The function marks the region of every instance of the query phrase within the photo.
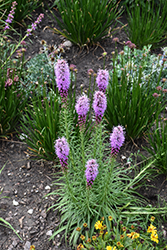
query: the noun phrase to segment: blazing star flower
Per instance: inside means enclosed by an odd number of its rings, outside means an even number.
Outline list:
[[[68,95],[68,91],[70,84],[70,71],[68,65],[66,61],[62,59],[58,59],[56,64],[55,67],[56,82],[58,87],[59,92],[61,97],[66,99]]]
[[[87,163],[85,173],[87,184],[88,187],[91,187],[93,185],[93,181],[94,181],[98,173],[98,165],[95,159],[90,159],[92,160],[88,160]]]
[[[109,72],[106,70],[99,70],[97,74],[96,82],[99,88],[99,90],[105,93],[106,89],[108,85],[109,77]]]
[[[44,14],[40,14],[36,21],[32,24],[30,29],[27,29],[27,33],[26,36],[29,37],[27,36],[32,35],[31,32],[36,29],[38,23],[39,24],[41,21],[43,17],[44,19]]]
[[[94,95],[93,105],[94,113],[95,111],[96,120],[97,124],[101,122],[102,118],[107,106],[107,100],[105,94],[101,91],[96,91]]]
[[[16,7],[14,7],[18,4],[17,3],[15,0],[12,4],[11,10],[5,22],[5,26],[4,30],[9,29],[9,25],[7,24],[12,23],[14,16]]]
[[[79,123],[80,126],[84,125],[86,121],[86,117],[87,113],[89,110],[89,100],[88,98],[85,94],[79,97],[75,106],[76,111],[78,115]]]
[[[62,167],[63,171],[65,170],[63,169],[67,169],[67,164],[68,166],[67,162],[69,153],[69,146],[65,137],[64,137],[57,139],[55,143],[55,152],[58,157],[60,161],[60,163]]]
[[[124,128],[122,126],[118,125],[118,126],[113,128],[113,131],[110,136],[110,141],[112,152],[111,150],[112,155],[117,155],[118,151],[119,153],[120,148],[123,144],[125,140],[124,132]]]

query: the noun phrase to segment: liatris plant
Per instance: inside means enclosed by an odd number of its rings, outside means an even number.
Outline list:
[[[137,211],[143,209],[143,214],[148,214],[153,211],[151,208],[145,209],[140,204],[144,204],[144,200],[138,196],[136,190],[141,180],[148,175],[147,170],[154,163],[152,162],[141,168],[137,175],[132,176],[128,174],[128,171],[134,170],[136,166],[131,166],[127,169],[116,164],[115,155],[111,154],[114,147],[117,154],[119,149],[124,142],[124,128],[120,125],[113,131],[117,130],[118,138],[113,137],[111,146],[109,146],[107,133],[102,122],[102,115],[105,109],[106,98],[104,93],[99,91],[94,95],[100,96],[99,101],[95,102],[97,109],[95,109],[96,115],[100,116],[100,121],[94,123],[95,128],[92,132],[92,134],[87,143],[85,143],[84,132],[80,129],[80,140],[76,139],[75,132],[75,126],[73,118],[69,116],[69,107],[67,102],[65,109],[63,109],[60,123],[63,122],[64,134],[62,135],[63,131],[61,131],[61,137],[64,136],[69,146],[68,171],[64,171],[58,179],[57,175],[54,184],[61,183],[59,188],[47,195],[57,195],[59,198],[57,202],[51,207],[59,210],[61,214],[61,222],[51,237],[52,239],[59,233],[65,230],[65,239],[68,233],[70,237],[69,239],[71,244],[75,245],[79,236],[76,231],[75,228],[87,221],[87,227],[90,228],[90,234],[92,237],[94,230],[94,225],[100,216],[106,216],[110,213],[115,219],[126,211],[126,215],[132,213],[133,207]],[[155,209],[156,213],[165,213],[167,208],[164,208],[159,210]],[[66,152],[64,157],[67,157]]]
[[[76,228],[76,231],[79,232],[82,243],[77,246],[77,250],[83,249],[90,249],[99,250],[97,249],[116,250],[120,249],[127,250],[131,250],[136,249],[141,250],[164,250],[167,248],[159,242],[158,235],[156,227],[151,224],[147,228],[147,221],[149,220],[143,222],[139,221],[134,221],[133,224],[128,222],[129,218],[128,216],[124,221],[121,220],[116,222],[112,217],[113,216],[108,216],[108,219],[106,219],[106,225],[103,217],[94,224],[96,231],[92,237],[90,234],[90,229],[84,226],[88,223],[84,223],[82,228],[80,227]],[[156,218],[153,216],[149,219],[151,221]]]
[[[2,68],[6,65],[12,56],[16,51],[19,47],[30,34],[31,36],[31,32],[36,29],[38,23],[39,24],[41,21],[43,17],[44,19],[44,14],[40,14],[36,21],[33,23],[30,29],[28,28],[26,33],[24,37],[21,40],[10,52],[8,57],[5,57],[6,61],[5,59],[2,64],[0,66]],[[4,32],[6,33],[6,29]]]
[[[158,98],[154,97],[155,88],[160,85],[161,76],[166,64],[165,60],[160,62],[161,56],[157,59],[160,63],[159,75],[155,79],[153,75],[153,65],[151,65],[149,74],[147,70],[149,66],[148,59],[148,51],[146,50],[141,53],[138,54],[138,50],[134,48],[133,50],[126,45],[124,51],[121,51],[119,55],[115,55],[113,52],[113,71],[110,71],[110,75],[111,79],[109,82],[107,94],[107,108],[105,113],[105,117],[107,122],[107,127],[111,130],[113,125],[116,126],[120,124],[125,127],[126,131],[126,135],[133,140],[142,136],[151,127],[157,116],[161,113],[164,108],[165,93],[163,91]]]
[[[96,82],[99,89],[101,91],[105,93],[109,82],[109,72],[106,70],[99,70],[97,74]]]

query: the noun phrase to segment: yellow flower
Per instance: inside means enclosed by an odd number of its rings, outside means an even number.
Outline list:
[[[87,223],[85,223],[82,225],[86,228],[87,227]]]
[[[112,216],[108,216],[109,221],[112,221],[113,217],[112,219]]]
[[[80,243],[77,247],[77,250],[79,250],[85,247]]]
[[[151,235],[151,240],[157,243],[159,242],[158,238],[158,234],[153,232]]]
[[[106,249],[109,250],[116,250],[118,249],[114,246],[115,247],[107,246]]]
[[[132,235],[132,239],[135,239],[139,237],[141,235],[138,233],[134,232],[133,237]]]
[[[85,240],[85,236],[83,235],[82,235],[79,237],[83,240]]]
[[[77,226],[76,231],[80,231],[81,229],[82,228],[78,227]]]
[[[120,235],[120,239],[124,239],[125,236],[124,235]]]
[[[151,223],[150,226],[148,228],[147,232],[150,233],[154,233],[152,232],[156,233],[157,232],[156,227],[154,227]]]
[[[126,227],[124,225],[122,228],[123,233],[124,232],[126,231]]]
[[[150,221],[154,222],[155,218],[156,217],[152,216],[151,217]]]
[[[91,239],[89,237],[86,242],[89,243],[91,243]]]
[[[92,240],[95,241],[96,240],[96,236],[92,236]]]
[[[102,230],[100,230],[100,235],[104,234],[104,231]]]
[[[35,250],[35,246],[33,245],[31,245],[30,248],[30,250]]]
[[[102,227],[102,223],[104,222],[100,221],[102,222],[98,221],[95,223],[95,229],[98,230],[96,229],[101,229]]]

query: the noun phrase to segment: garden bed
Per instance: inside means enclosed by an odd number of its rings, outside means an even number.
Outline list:
[[[56,200],[55,196],[50,196],[42,198],[47,194],[54,189],[52,182],[54,179],[53,174],[60,175],[60,169],[52,167],[57,163],[50,161],[38,160],[31,156],[27,145],[15,136],[8,139],[0,139],[0,168],[7,163],[0,176],[0,188],[3,188],[3,195],[10,197],[7,199],[0,199],[0,216],[11,224],[21,237],[23,241],[20,240],[12,230],[5,227],[0,226],[0,243],[1,249],[5,249],[12,250],[12,249],[29,250],[31,245],[35,245],[36,250],[41,249],[53,250],[58,249],[64,250],[72,248],[65,244],[64,240],[60,241],[62,234],[58,234],[53,241],[49,241],[49,238],[52,234],[56,226],[58,226],[61,219],[58,211],[49,210],[49,212],[45,212]],[[88,90],[89,83],[87,71],[92,68],[97,74],[98,69],[103,67],[103,58],[102,53],[107,51],[106,61],[105,65],[108,70],[111,70],[111,66],[112,52],[115,51],[115,44],[111,37],[106,39],[100,43],[88,49],[80,49],[77,45],[64,46],[63,58],[67,60],[68,64],[72,64],[76,65],[78,71],[77,76],[77,95],[80,95],[81,85],[84,91]],[[27,50],[25,54],[26,59],[30,59],[39,53],[41,46],[41,41],[45,40],[48,45],[61,45],[65,40],[59,35],[54,33],[46,27],[50,26],[58,28],[56,21],[49,18],[50,13],[46,11],[45,16],[39,27],[34,33],[30,41],[26,39],[28,43]],[[155,206],[162,205],[167,201],[167,181],[164,175],[160,175],[152,179],[145,179],[147,187],[143,186],[137,191],[148,200],[148,204]],[[135,140],[135,142],[125,142],[118,155],[117,159],[120,164],[128,167],[131,164],[138,163],[142,160],[138,155],[138,151],[147,156],[147,152],[142,148],[149,145],[145,139]],[[126,34],[122,29],[114,35],[120,39],[117,45],[118,52],[124,49],[124,41],[129,40]],[[164,217],[157,216],[160,221],[158,230],[162,231],[164,238],[167,242],[167,224]],[[32,20],[35,20],[37,16],[41,13],[42,9],[37,9],[32,16]],[[124,16],[119,19],[126,25],[126,19]],[[160,50],[153,51],[158,54]]]

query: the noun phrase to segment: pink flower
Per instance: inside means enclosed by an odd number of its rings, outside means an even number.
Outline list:
[[[5,83],[5,89],[7,86],[11,86],[13,82],[13,80],[9,78],[8,79]]]
[[[32,35],[31,32],[36,29],[38,23],[39,24],[41,21],[43,17],[44,19],[44,14],[40,14],[35,22],[32,24],[30,29],[27,29],[27,35],[26,36]]]
[[[157,86],[156,88],[158,91],[162,90],[162,87],[161,86]]]
[[[14,16],[12,16],[16,13],[15,12],[16,7],[14,7],[18,4],[17,3],[15,0],[12,4],[11,10],[5,22],[5,26],[4,30],[9,29],[9,25],[7,24],[12,23]]]
[[[159,94],[155,93],[154,92],[153,97],[157,97],[155,98],[159,97]]]

